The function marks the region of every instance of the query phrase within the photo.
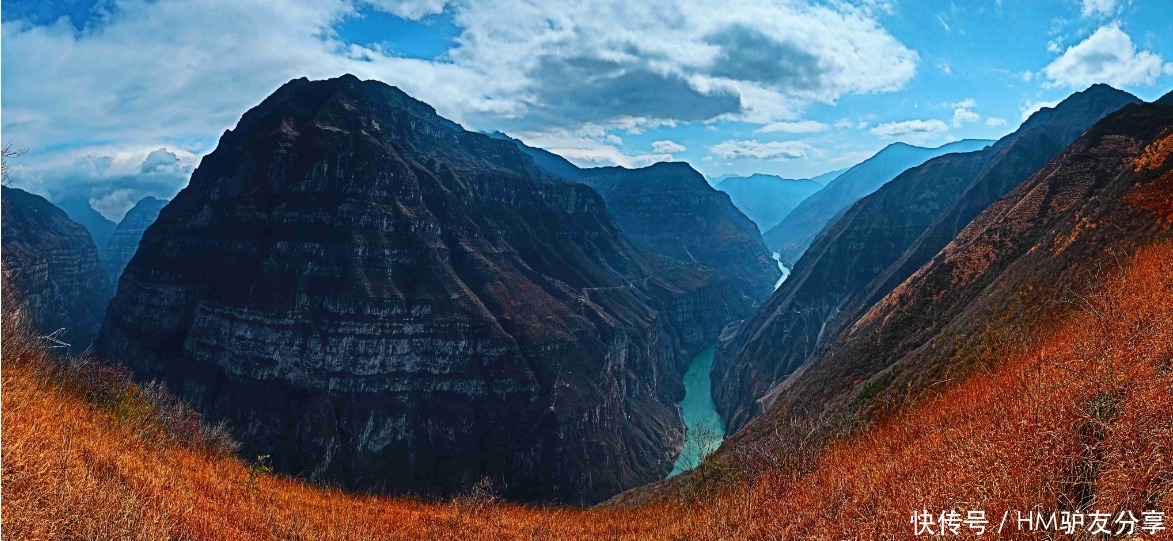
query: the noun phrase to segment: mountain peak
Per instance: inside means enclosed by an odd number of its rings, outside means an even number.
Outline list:
[[[1020,134],[1038,126],[1058,124],[1077,126],[1086,126],[1130,103],[1139,103],[1142,101],[1132,94],[1102,83],[1097,83],[1084,90],[1072,94],[1052,107],[1044,107],[1029,116],[1015,133]],[[1014,137],[1006,137],[1003,141],[1012,140]]]

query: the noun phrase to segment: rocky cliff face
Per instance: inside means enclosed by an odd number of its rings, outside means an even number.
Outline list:
[[[961,378],[986,363],[997,363],[1000,343],[1031,339],[1032,329],[1069,310],[1095,284],[1145,245],[1173,240],[1173,106],[1158,104],[1130,104],[1094,125],[1046,165],[978,215],[951,242],[876,303],[802,370],[776,384],[765,396],[766,410],[735,439],[736,447],[769,433],[771,424],[786,414],[837,411],[864,415],[911,398],[934,384]]]
[[[102,264],[112,283],[116,284],[123,270],[136,251],[140,240],[147,227],[151,225],[157,218],[159,213],[166,204],[167,200],[150,197],[145,197],[134,205],[127,213],[114,230],[102,253]]]
[[[619,227],[636,241],[660,253],[681,261],[697,263],[719,270],[745,296],[756,301],[767,297],[781,274],[762,241],[756,225],[734,206],[728,195],[713,189],[698,172],[685,163],[659,163],[644,168],[632,169],[613,167],[583,170],[582,182],[598,190]]]
[[[43,198],[18,189],[2,187],[2,242],[5,287],[11,287],[20,302],[26,304],[34,329],[45,335],[64,329],[56,338],[70,345],[70,352],[79,353],[87,350],[99,327],[111,291],[110,282],[101,269],[97,251],[89,234],[83,226],[69,219],[64,212]]]
[[[820,234],[857,201],[873,193],[904,171],[921,164],[932,158],[951,153],[971,152],[989,145],[993,141],[975,140],[963,140],[935,148],[925,148],[899,143],[889,145],[873,156],[834,178],[821,190],[802,201],[776,225],[764,230],[763,238],[769,249],[779,253],[782,261],[791,266],[802,256],[811,244]]]
[[[491,137],[512,142],[535,162],[537,166],[556,176],[586,184],[599,191],[617,225],[629,236],[653,251],[684,262],[697,263],[716,269],[749,299],[759,301],[767,297],[780,275],[761,239],[760,230],[727,196],[713,189],[702,175],[684,163],[661,163],[638,169],[611,167],[582,169],[575,166],[564,158],[543,149],[532,147],[498,132]]]
[[[131,364],[141,376],[162,377],[212,419],[228,419],[245,443],[245,454],[271,454],[275,466],[285,472],[359,488],[438,495],[460,492],[483,477],[494,478],[512,498],[589,503],[667,474],[679,447],[681,375],[688,357],[745,307],[736,291],[714,271],[653,255],[635,246],[611,223],[601,197],[589,188],[547,176],[511,143],[466,131],[393,87],[348,76],[326,81],[293,80],[248,113],[194,172],[190,184],[159,214],[124,272],[98,341],[98,353]]]
[[[777,225],[804,200],[821,189],[823,185],[812,179],[785,179],[773,175],[755,174],[747,177],[733,177],[725,178],[715,186],[717,190],[727,193],[734,205],[756,224],[760,231],[767,231]]]
[[[1054,109],[1045,109],[1032,116],[1014,133],[981,151],[941,156],[907,171],[852,207],[825,231],[797,263],[791,275],[768,302],[741,326],[736,335],[719,349],[714,364],[714,393],[718,406],[732,427],[741,427],[761,409],[758,402],[775,383],[791,374],[835,339],[878,299],[883,297],[944,246],[980,211],[1035,172],[1098,120],[1137,98],[1129,94],[1100,85],[1073,95]]]

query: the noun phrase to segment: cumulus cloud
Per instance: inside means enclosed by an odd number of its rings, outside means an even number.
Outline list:
[[[766,124],[755,131],[762,133],[773,133],[777,132],[784,133],[793,133],[797,134],[816,133],[828,130],[830,126],[821,122],[809,120],[789,122],[783,121]]]
[[[150,152],[139,168],[141,173],[151,173],[163,171],[174,171],[179,169],[181,165],[179,157],[174,153],[169,151],[165,148],[161,148]]]
[[[1121,29],[1118,24],[1112,23],[1101,27],[1083,41],[1067,49],[1056,59],[1043,69],[1051,87],[1071,87],[1082,88],[1098,82],[1120,87],[1154,84],[1163,71],[1172,71],[1173,67],[1165,63],[1160,55],[1149,51],[1138,51],[1130,36]]]
[[[717,156],[726,160],[743,159],[768,160],[788,160],[806,158],[813,149],[809,144],[796,141],[782,141],[760,142],[753,140],[728,140],[709,147],[710,151]]]
[[[999,127],[1006,126],[1008,122],[1004,119],[999,117],[987,117],[985,124],[988,127]]]
[[[99,212],[113,221],[119,221],[128,209],[145,196],[170,199],[185,185],[199,157],[185,150],[113,147],[99,147],[73,150],[50,158],[46,161],[22,160],[16,164],[9,181],[14,186],[40,194],[53,201],[78,198],[86,200]]]
[[[885,139],[913,143],[924,143],[947,133],[949,128],[943,121],[935,119],[926,120],[915,119],[906,121],[884,123],[874,127],[869,130],[872,134]]]
[[[961,127],[963,124],[977,122],[981,120],[981,116],[972,110],[976,107],[976,102],[973,98],[968,98],[959,102],[942,104],[944,107],[953,108],[952,126],[955,128]]]
[[[682,152],[687,148],[671,140],[659,140],[652,143],[653,152],[661,154],[672,154]]]

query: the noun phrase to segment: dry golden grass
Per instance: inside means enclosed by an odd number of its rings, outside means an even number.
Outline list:
[[[1023,351],[1009,352],[985,371],[923,400],[866,432],[832,444],[798,471],[757,471],[688,504],[662,503],[627,509],[546,509],[467,498],[443,503],[348,494],[261,472],[192,434],[175,434],[175,422],[161,426],[146,416],[97,400],[65,379],[53,358],[6,316],[3,339],[2,532],[9,539],[567,539],[885,539],[913,537],[909,518],[913,510],[984,509],[995,524],[1006,510],[1173,510],[1173,246],[1163,245],[1142,252],[1121,279],[1108,280],[1092,298],[1073,298],[1080,308]]]

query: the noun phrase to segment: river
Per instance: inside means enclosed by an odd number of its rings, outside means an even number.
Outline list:
[[[701,352],[692,359],[684,376],[685,396],[679,403],[687,429],[687,440],[669,476],[671,477],[695,467],[699,457],[705,456],[716,450],[724,438],[724,425],[718,414],[712,397],[710,373],[716,345],[714,344]],[[776,290],[788,277],[791,272],[780,259],[780,254],[775,251],[772,256],[783,274],[774,286]]]
[[[784,281],[789,277],[790,273],[790,269],[786,267],[784,263],[781,261],[779,252],[773,252],[771,257],[775,260],[777,265],[782,273],[782,275],[775,284],[774,289],[776,289],[781,286]]]
[[[701,352],[692,359],[684,376],[685,396],[678,404],[681,409],[683,418],[688,429],[688,437],[683,449],[669,477],[691,469],[696,465],[698,455],[703,456],[715,451],[723,439],[724,427],[712,398],[710,372],[716,345],[716,343]]]

